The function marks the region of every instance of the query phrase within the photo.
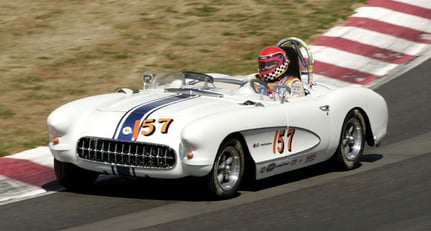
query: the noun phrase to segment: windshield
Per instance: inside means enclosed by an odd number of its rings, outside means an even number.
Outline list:
[[[157,73],[154,77],[151,73],[147,72],[144,75],[144,90],[154,90],[158,91],[162,90],[166,93],[172,93],[188,95],[194,95],[216,97],[234,96],[235,97],[245,97],[250,100],[261,100],[276,101],[278,99],[289,97],[283,95],[281,96],[270,97],[267,93],[268,91],[268,87],[266,83],[256,78],[256,74],[232,76],[218,73],[208,73],[210,74],[192,72],[174,73]],[[284,94],[285,90],[280,93]]]
[[[228,88],[238,88],[244,86],[249,80],[242,78],[236,78],[231,76],[220,74],[209,74],[193,72],[185,72],[181,73],[157,73],[153,78],[152,76],[151,81],[147,82],[147,87],[150,88],[188,88],[186,89],[192,88],[206,90],[214,90],[227,87],[230,85],[233,85]]]

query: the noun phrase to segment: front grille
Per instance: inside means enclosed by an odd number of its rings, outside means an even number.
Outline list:
[[[87,160],[109,164],[133,167],[139,167],[155,169],[171,169],[175,166],[176,160],[175,151],[167,146],[141,142],[123,141],[93,137],[83,137],[78,141],[77,152],[79,157]]]

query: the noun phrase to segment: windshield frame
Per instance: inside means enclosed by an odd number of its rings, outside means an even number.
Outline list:
[[[164,89],[165,92],[182,94],[203,95],[208,96],[223,97],[226,93],[225,89],[239,89],[245,86],[249,83],[249,79],[239,78],[232,76],[220,74],[210,74],[194,72],[168,73],[162,72],[154,76],[146,89]]]

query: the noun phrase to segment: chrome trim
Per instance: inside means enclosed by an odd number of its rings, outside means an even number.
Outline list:
[[[210,96],[215,97],[222,98],[225,96],[221,93],[215,92],[203,89],[197,88],[167,88],[166,87],[165,92],[169,93],[173,93],[189,95],[197,95]]]
[[[141,142],[128,141],[124,141],[95,137],[81,137],[77,144],[77,154],[79,158],[90,161],[104,164],[122,166],[152,169],[171,169],[175,167],[176,163],[176,154],[174,150],[168,146],[164,145]]]

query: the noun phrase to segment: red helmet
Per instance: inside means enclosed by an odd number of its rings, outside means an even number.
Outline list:
[[[284,50],[277,46],[270,46],[262,49],[258,56],[259,74],[260,78],[264,80],[269,82],[274,81],[281,77],[286,72],[288,68],[289,60]]]

